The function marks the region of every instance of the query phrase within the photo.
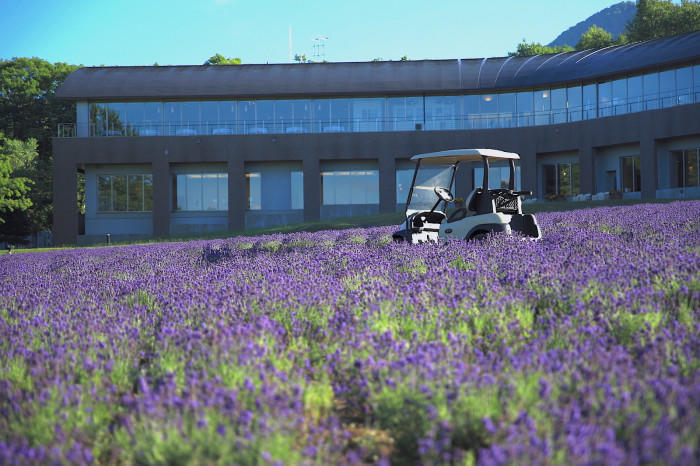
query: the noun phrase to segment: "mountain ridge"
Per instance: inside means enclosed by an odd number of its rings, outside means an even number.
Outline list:
[[[635,15],[637,10],[635,2],[629,1],[622,1],[600,11],[571,27],[557,36],[548,46],[560,46],[567,45],[575,47],[582,34],[586,32],[591,26],[595,25],[604,29],[610,33],[615,38],[625,30],[628,21],[631,21]]]

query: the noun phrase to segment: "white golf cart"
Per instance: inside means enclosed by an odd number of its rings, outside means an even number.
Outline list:
[[[489,149],[458,149],[417,155],[410,158],[417,163],[406,203],[406,220],[403,229],[396,231],[393,235],[394,241],[403,242],[418,243],[431,241],[436,242],[438,238],[449,239],[479,239],[493,232],[503,232],[509,234],[513,231],[518,231],[526,237],[537,239],[541,238],[541,232],[534,215],[523,215],[520,196],[531,195],[530,191],[515,191],[515,160],[519,160],[518,154]],[[483,176],[482,187],[478,187],[470,193],[462,207],[458,207],[447,216],[447,205],[455,200],[451,192],[457,169],[469,162],[483,162]],[[508,161],[510,168],[508,189],[489,189],[489,161]]]

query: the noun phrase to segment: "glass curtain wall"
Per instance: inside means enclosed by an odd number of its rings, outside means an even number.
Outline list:
[[[549,89],[461,95],[306,99],[226,101],[142,102],[89,102],[90,136],[121,136],[269,134],[360,132],[505,128],[553,124],[597,118],[700,102],[700,64],[662,71],[626,77],[604,82]]]

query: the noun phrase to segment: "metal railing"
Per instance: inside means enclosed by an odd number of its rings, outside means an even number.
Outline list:
[[[606,102],[565,108],[522,112],[504,111],[493,113],[478,113],[432,117],[425,114],[422,119],[407,117],[308,119],[267,119],[236,121],[191,121],[151,123],[113,121],[93,123],[58,123],[57,138],[84,137],[173,136],[283,134],[404,131],[428,130],[495,129],[557,124],[638,112],[700,102],[700,92],[694,94],[688,89],[673,93],[623,99],[612,99]]]

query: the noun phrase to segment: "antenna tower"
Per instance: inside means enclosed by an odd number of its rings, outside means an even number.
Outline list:
[[[313,61],[325,61],[325,44],[328,39],[328,37],[320,35],[312,39],[313,43]]]

